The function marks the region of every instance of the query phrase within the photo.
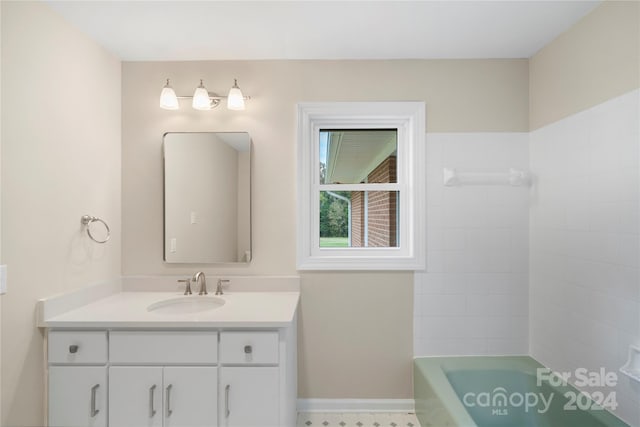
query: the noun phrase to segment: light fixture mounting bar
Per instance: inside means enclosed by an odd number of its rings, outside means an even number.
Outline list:
[[[213,100],[219,100],[228,99],[228,96],[214,95],[216,94],[210,93],[209,94],[209,98]],[[189,96],[176,96],[176,98],[181,99],[191,99],[194,97],[191,95]],[[251,100],[251,96],[243,96],[243,99],[247,100]]]

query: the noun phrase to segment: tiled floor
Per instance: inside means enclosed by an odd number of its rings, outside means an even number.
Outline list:
[[[298,413],[297,427],[421,427],[415,415],[415,414],[392,413]]]

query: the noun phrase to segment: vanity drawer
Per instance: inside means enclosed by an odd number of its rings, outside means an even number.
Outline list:
[[[220,344],[221,348],[220,357],[221,363],[236,364],[278,364],[279,346],[279,339],[277,331],[267,331],[265,332],[221,332]]]
[[[107,345],[107,335],[106,331],[50,331],[48,335],[48,362],[52,364],[105,364],[108,358]]]
[[[111,363],[123,364],[217,364],[218,335],[216,331],[111,331],[110,336],[110,355],[109,359]]]

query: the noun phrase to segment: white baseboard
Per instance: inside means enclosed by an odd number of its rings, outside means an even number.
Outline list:
[[[395,413],[393,412],[410,413],[415,412],[415,403],[413,399],[298,399],[297,404],[298,412],[310,413],[311,412],[334,412],[338,413],[359,412],[367,413],[378,412]]]

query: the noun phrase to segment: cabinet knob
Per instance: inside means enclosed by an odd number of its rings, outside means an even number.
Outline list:
[[[69,348],[69,352],[73,354],[77,353],[79,346],[77,345],[70,345]]]
[[[250,345],[245,345],[244,348],[244,353],[247,354],[251,354],[252,352],[252,346]]]

